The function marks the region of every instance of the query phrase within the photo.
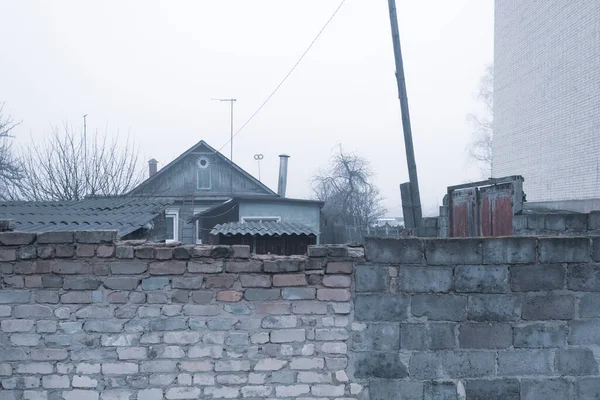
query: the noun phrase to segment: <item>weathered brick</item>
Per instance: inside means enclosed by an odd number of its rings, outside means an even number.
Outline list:
[[[295,316],[267,316],[262,319],[261,323],[261,327],[267,329],[295,328],[298,323],[298,318]]]
[[[56,231],[52,232],[45,232],[37,234],[37,244],[62,244],[73,243],[74,239],[74,233],[67,231]]]
[[[353,271],[353,263],[351,262],[339,262],[331,261],[333,262],[328,262],[326,268],[326,273],[329,274],[351,274]]]
[[[409,293],[434,292],[449,292],[453,287],[453,273],[452,268],[438,267],[431,267],[401,267],[399,271],[398,290]]]
[[[90,244],[77,244],[76,247],[76,256],[82,258],[87,258],[94,257],[96,248],[96,245]]]
[[[185,273],[186,269],[186,263],[179,261],[164,261],[166,262],[151,263],[148,270],[151,275],[181,275]]]
[[[218,292],[216,297],[217,301],[228,302],[239,302],[242,298],[244,294],[245,293],[237,291],[231,290],[225,290],[227,291],[222,291]]]
[[[397,351],[400,347],[400,325],[397,323],[369,323],[366,330],[358,332],[353,332],[352,337],[352,346],[355,351],[368,351],[372,350],[377,351]]]
[[[520,385],[518,380],[514,379],[495,379],[491,380],[473,380],[467,381],[465,390],[468,399],[502,400],[521,400],[520,393]]]
[[[233,287],[235,280],[235,276],[229,275],[223,275],[219,276],[214,276],[206,277],[205,282],[205,288],[209,289],[212,288],[229,288]]]
[[[64,304],[90,304],[92,301],[92,293],[88,291],[79,291],[75,292],[71,292],[65,293],[61,296],[60,301]]]
[[[13,310],[13,315],[17,318],[43,318],[54,319],[54,314],[52,308],[48,306],[42,305],[16,305]]]
[[[109,258],[114,256],[115,252],[115,247],[110,245],[101,245],[96,248],[96,256],[100,258]]]
[[[431,320],[454,321],[461,321],[466,319],[466,313],[467,297],[463,296],[449,295],[413,295],[411,301],[411,311],[414,316],[420,317],[424,316],[429,318]]]
[[[0,304],[24,303],[28,303],[31,295],[29,291],[7,290],[0,290]]]
[[[455,288],[457,292],[495,293],[507,293],[509,284],[508,281],[508,268],[501,266],[458,266],[455,270]]]
[[[261,273],[263,264],[261,260],[248,260],[246,261],[227,261],[225,264],[225,271],[231,273]]]
[[[241,286],[245,288],[250,287],[267,288],[271,287],[271,277],[264,275],[240,275]]]
[[[3,320],[0,322],[0,326],[3,332],[11,333],[14,332],[28,332],[32,330],[36,321],[30,320]]]
[[[538,241],[540,255],[539,256],[540,263],[582,262],[586,262],[590,261],[591,255],[591,240],[588,238],[540,238]]]
[[[290,300],[310,300],[316,298],[316,288],[282,288],[282,295],[283,299]]]
[[[349,301],[351,297],[349,290],[345,289],[317,289],[317,299],[323,301],[327,301],[342,302]]]
[[[244,292],[244,297],[249,301],[259,301],[272,300],[276,300],[280,298],[280,289],[246,289]]]
[[[301,260],[287,259],[281,259],[279,260],[265,260],[263,268],[265,272],[274,273],[278,273],[295,272],[303,270],[304,265]]]
[[[31,353],[30,358],[35,361],[58,361],[67,359],[68,353],[66,349],[51,349],[45,348],[47,349],[37,349]]]
[[[129,362],[114,362],[110,363],[102,363],[102,374],[113,375],[111,374],[122,375],[133,374],[138,373],[139,368],[138,364]]]
[[[585,345],[589,344],[600,345],[600,320],[592,319],[594,320],[579,320],[570,322],[571,328],[568,340],[570,345]]]
[[[357,295],[355,298],[355,316],[358,321],[386,321],[390,322],[397,321],[405,321],[408,317],[408,308],[410,301],[410,297],[405,295]]]
[[[305,274],[281,274],[273,276],[273,286],[280,287],[284,287],[303,286],[307,285],[307,280]]]
[[[99,288],[102,283],[98,278],[88,277],[65,277],[63,283],[63,288],[66,290],[95,290]]]
[[[360,378],[402,379],[408,376],[408,371],[406,367],[402,362],[398,353],[390,352],[377,352],[372,351],[368,352],[355,352],[353,355],[354,373],[355,377]]]
[[[93,272],[90,264],[74,261],[60,261],[52,264],[52,271],[56,274],[70,275],[75,274],[89,275]]]
[[[482,263],[482,257],[481,240],[469,238],[467,239],[428,239],[424,240],[426,257],[428,265],[476,265]]]
[[[28,245],[34,242],[37,235],[33,233],[17,232],[0,232],[0,244],[7,246],[19,246]]]
[[[0,262],[6,262],[15,261],[17,256],[16,249],[0,249]]]
[[[291,304],[286,302],[256,302],[255,304],[256,312],[260,314],[270,314],[275,315],[290,314],[291,310]]]
[[[548,350],[529,350],[506,350],[498,352],[498,374],[506,376],[531,375],[551,375],[553,370],[553,363],[554,359],[553,352]]]
[[[183,306],[183,314],[189,316],[211,316],[220,314],[220,308],[215,305],[196,305],[188,304]]]
[[[458,399],[457,392],[457,388],[454,382],[433,381],[435,382],[424,382],[423,398],[424,400],[447,399]]]
[[[150,277],[142,280],[142,289],[145,290],[159,290],[169,285],[169,278],[159,277]]]
[[[522,315],[524,320],[550,320],[554,319],[561,320],[569,320],[574,318],[574,310],[575,304],[573,296],[569,295],[543,295],[541,296],[527,296],[524,301]]]
[[[211,301],[214,295],[212,291],[201,291],[197,290],[199,291],[193,291],[192,294],[192,300],[194,303],[201,304],[209,304]],[[183,291],[177,291],[181,293],[186,293],[185,298],[181,298],[182,302],[187,302],[187,293],[189,292]]]
[[[173,278],[171,285],[173,288],[190,289],[201,289],[203,281],[203,277],[199,276],[200,277],[191,277],[177,277]]]
[[[567,331],[566,326],[562,325],[548,324],[532,324],[534,325],[516,326],[513,328],[514,342],[514,348],[550,348],[555,347],[560,348],[565,346]]]
[[[370,380],[371,384],[369,390],[371,400],[388,400],[396,398],[400,393],[407,400],[423,400],[423,395],[424,387],[422,382],[395,380]]]
[[[482,349],[486,348],[495,349],[501,349],[510,347],[512,344],[512,329],[509,324],[497,323],[490,324],[486,323],[469,323],[460,326],[458,340],[461,348],[469,348]]]
[[[300,342],[304,342],[306,338],[306,331],[302,329],[288,329],[284,330],[277,330],[271,331],[270,336],[270,341],[273,343],[281,343]]]
[[[530,264],[536,262],[537,242],[535,238],[515,237],[510,238],[487,238],[483,242],[483,260],[484,264]]]
[[[191,273],[210,273],[212,274],[217,273],[221,273],[223,270],[223,261],[214,261],[212,262],[188,262],[188,271]]]
[[[146,272],[148,268],[148,263],[140,261],[119,261],[110,263],[110,269],[112,274],[119,275],[132,275],[141,274]]]
[[[55,254],[54,252],[55,257],[60,258],[70,258],[75,256],[75,246],[71,244],[60,244],[62,245],[57,245],[53,246]]]

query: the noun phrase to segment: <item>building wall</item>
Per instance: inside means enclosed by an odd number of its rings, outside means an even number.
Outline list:
[[[282,222],[299,223],[308,226],[316,232],[320,234],[320,207],[316,205],[297,203],[281,203],[259,202],[255,203],[249,202],[240,203],[239,213],[240,223],[243,217],[280,217]]]
[[[306,257],[251,257],[247,246],[162,246],[155,244],[134,246],[126,242],[115,242],[116,232],[0,233],[0,400],[60,399],[65,400],[134,400],[239,398],[392,400],[402,397],[417,400],[448,399],[590,399],[600,397],[600,376],[594,352],[600,344],[600,314],[598,310],[600,287],[600,240],[585,238],[419,239],[368,239],[365,247],[313,246]]]
[[[495,66],[493,176],[498,177],[519,174],[525,177],[524,189],[529,201],[549,201],[600,198],[600,2],[596,0],[495,0]]]

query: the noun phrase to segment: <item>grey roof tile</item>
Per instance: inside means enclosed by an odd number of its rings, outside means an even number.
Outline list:
[[[303,234],[308,235],[316,235],[316,233],[310,228],[302,224],[296,223],[274,222],[246,222],[242,223],[238,222],[232,222],[218,225],[213,228],[210,233],[213,235],[223,234],[224,235],[234,235],[238,234],[245,235],[274,236],[272,235],[299,235]]]

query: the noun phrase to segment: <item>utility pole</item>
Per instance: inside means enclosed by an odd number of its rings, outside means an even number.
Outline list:
[[[234,114],[234,103],[238,100],[234,98],[217,98],[213,100],[224,102],[230,102],[230,140],[230,160],[233,165],[233,146]],[[230,190],[233,194],[233,169],[231,169],[230,174]]]
[[[395,0],[388,0],[394,52],[395,56],[396,76],[399,97],[401,109],[405,148],[408,167],[410,186],[410,195],[415,227],[421,227],[422,213],[416,164],[413,145],[411,126],[405,77],[403,65]]]

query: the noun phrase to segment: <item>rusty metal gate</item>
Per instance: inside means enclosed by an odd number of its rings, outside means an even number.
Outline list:
[[[523,195],[522,186],[523,178],[519,176],[502,178],[448,187],[449,225],[449,237],[479,237],[508,236],[512,235],[512,216],[522,210]]]

